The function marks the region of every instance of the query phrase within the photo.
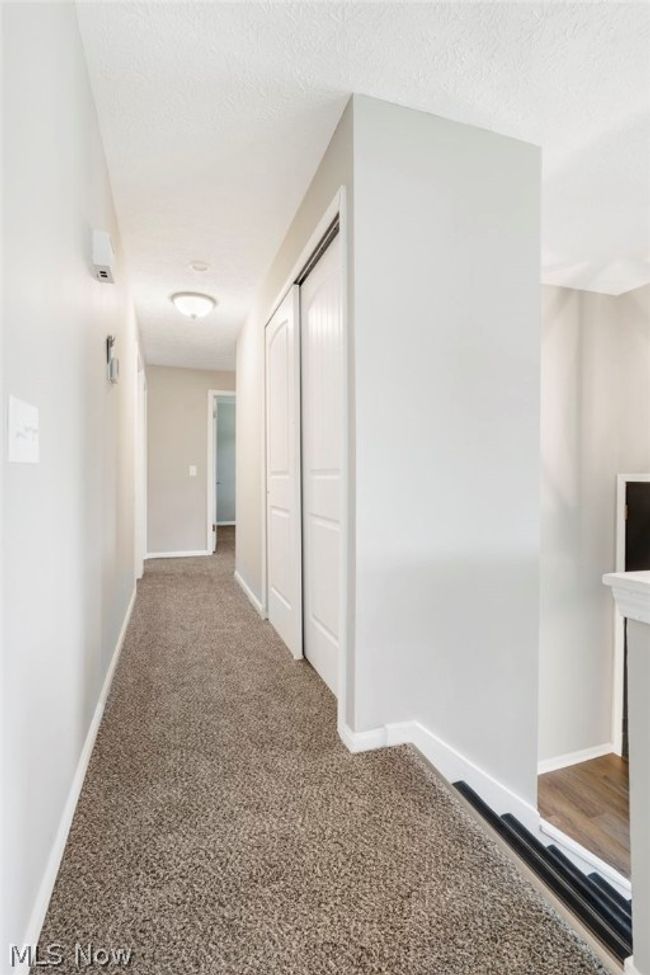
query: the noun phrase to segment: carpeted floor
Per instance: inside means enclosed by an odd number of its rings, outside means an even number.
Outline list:
[[[408,746],[352,756],[335,734],[335,700],[307,663],[295,663],[268,624],[261,621],[233,581],[233,534],[223,531],[220,555],[210,558],[148,561],[40,942],[63,942],[66,959],[56,972],[76,972],[74,945],[133,949],[130,971],[142,975],[463,975],[592,975],[605,972],[588,950],[546,904]]]

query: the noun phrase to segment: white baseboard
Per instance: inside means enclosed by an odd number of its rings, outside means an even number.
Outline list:
[[[339,727],[339,735],[350,752],[358,752],[402,744],[413,744],[448,782],[463,780],[478,793],[491,808],[500,815],[510,811],[530,830],[538,831],[540,818],[538,810],[532,805],[480,768],[454,748],[439,738],[417,721],[398,722],[367,731],[355,732],[347,726]]]
[[[530,830],[537,830],[539,822],[539,812],[535,807],[509,788],[482,769],[452,746],[438,737],[417,721],[387,725],[388,744],[395,744],[411,742],[424,756],[449,782],[464,781],[499,815],[508,812],[512,813]]]
[[[144,557],[146,559],[180,558],[209,556],[215,554],[207,549],[205,550],[192,550],[184,551],[162,552],[147,553]]]
[[[134,587],[97,702],[79,758],[47,863],[27,927],[23,944],[36,946],[38,941],[54,886],[91,755],[99,728],[115,670],[124,641],[136,598],[136,588]],[[27,975],[30,968],[29,964],[25,963],[11,969],[15,975]]]
[[[219,521],[221,522],[217,522],[217,527],[223,527],[236,526],[236,522],[234,521]]]
[[[235,580],[241,588],[251,603],[258,613],[263,619],[267,618],[266,612],[261,602],[236,569],[234,575]]]
[[[624,967],[624,971],[625,975],[643,975],[635,966],[634,961],[634,957],[630,956],[625,960]]]
[[[350,752],[355,753],[379,749],[388,745],[386,728],[382,727],[361,732],[355,732],[343,723],[338,726],[339,736]]]
[[[587,873],[594,870],[600,874],[614,886],[622,894],[628,898],[632,896],[631,882],[617,870],[587,849],[554,825],[540,818],[540,830],[544,842],[550,839],[563,850],[578,867]]]
[[[552,758],[543,760],[538,763],[538,774],[544,774],[548,772],[554,771],[610,754],[614,753],[615,749],[613,743],[609,742],[596,746],[562,755]]]
[[[616,870],[555,827],[543,821],[537,808],[478,766],[452,746],[442,740],[417,721],[407,721],[360,732],[353,731],[346,725],[338,726],[339,735],[349,751],[355,753],[408,743],[415,747],[448,782],[464,781],[499,815],[510,812],[545,846],[555,842],[571,860],[584,872],[597,871],[625,896],[631,897],[631,883]]]

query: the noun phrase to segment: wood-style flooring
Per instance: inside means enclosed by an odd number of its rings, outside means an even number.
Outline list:
[[[630,875],[629,806],[628,762],[616,755],[612,754],[538,776],[538,802],[541,816],[626,876]]]

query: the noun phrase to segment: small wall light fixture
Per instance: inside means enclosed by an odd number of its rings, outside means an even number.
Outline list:
[[[119,359],[114,356],[114,348],[116,340],[116,336],[108,335],[106,341],[107,378],[110,383],[115,384],[119,381]]]
[[[170,299],[180,313],[194,320],[205,316],[215,307],[217,303],[215,299],[209,295],[192,292],[178,292],[170,296]]]

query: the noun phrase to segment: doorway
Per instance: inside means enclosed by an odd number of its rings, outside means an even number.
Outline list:
[[[616,572],[650,570],[650,474],[620,474],[617,479],[616,564]],[[615,610],[614,633],[614,675],[612,740],[615,754],[624,757],[628,756],[627,727],[627,677],[626,622]]]
[[[147,490],[148,486],[147,463],[148,450],[147,429],[147,386],[144,362],[138,349],[137,358],[136,415],[135,438],[135,457],[134,461],[135,475],[135,574],[136,580],[142,578],[144,571],[144,562],[147,550]]]
[[[344,615],[344,517],[345,369],[342,247],[336,218],[311,253],[266,327],[266,447],[267,603],[269,620],[297,659],[304,655],[333,693],[338,696],[341,667],[341,634]]]
[[[591,856],[599,871],[606,876],[608,868],[615,872],[609,876],[621,886],[629,878],[630,864],[628,745],[627,736],[627,668],[626,621],[614,610],[613,684],[611,688],[612,713],[611,742],[606,754],[599,750],[592,756],[585,754],[580,761],[545,770],[538,779],[538,799],[545,830],[555,827],[559,834],[549,834],[561,843],[568,838],[578,844],[583,858]],[[650,570],[650,474],[622,474],[617,476],[615,541],[616,547],[615,570],[619,572]]]
[[[207,494],[208,500],[207,523],[207,550],[216,553],[219,543],[219,529],[233,529],[236,524],[235,493],[236,483],[236,395],[234,391],[210,390],[208,394],[208,428],[207,467],[208,477]]]

